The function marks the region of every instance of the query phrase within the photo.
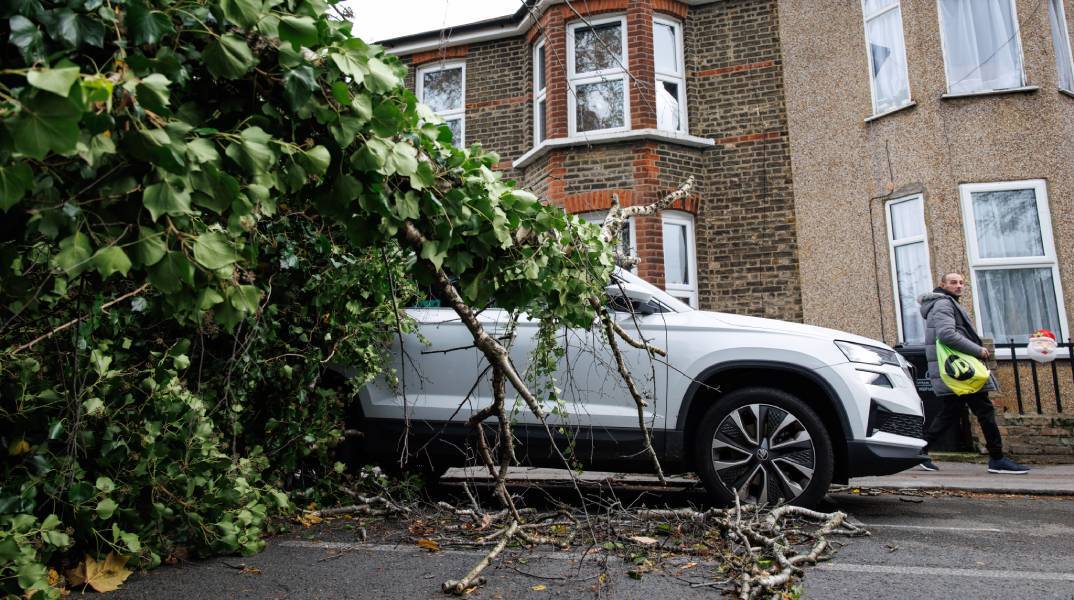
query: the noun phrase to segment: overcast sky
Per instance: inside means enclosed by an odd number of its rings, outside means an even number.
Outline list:
[[[355,13],[354,33],[365,41],[370,42],[461,24],[515,13],[521,5],[521,0],[343,0]]]

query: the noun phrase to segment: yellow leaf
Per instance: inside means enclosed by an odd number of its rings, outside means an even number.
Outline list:
[[[20,438],[17,440],[13,440],[9,446],[9,456],[18,456],[29,452],[31,448],[30,444],[24,438]]]
[[[68,582],[74,586],[87,585],[99,592],[108,592],[117,590],[132,572],[124,566],[130,557],[126,556],[117,556],[113,553],[109,553],[104,561],[98,562],[88,555],[85,556],[85,560],[73,569],[67,571]]]
[[[538,584],[531,587],[531,590],[536,591],[544,591],[547,587],[543,584]]]
[[[440,550],[440,546],[436,541],[428,539],[421,539],[417,541],[417,545],[421,548],[436,552]]]
[[[320,516],[313,514],[306,515],[300,516],[296,519],[303,527],[308,528],[314,524],[320,523],[324,520]]]
[[[47,575],[48,579],[48,583],[51,587],[55,587],[59,584],[60,576],[58,572],[54,569],[50,568]]]

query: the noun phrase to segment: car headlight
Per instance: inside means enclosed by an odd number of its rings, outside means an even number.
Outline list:
[[[834,341],[835,345],[840,349],[850,362],[875,365],[880,365],[887,364],[905,368],[903,364],[902,358],[896,351],[878,347],[843,341]]]

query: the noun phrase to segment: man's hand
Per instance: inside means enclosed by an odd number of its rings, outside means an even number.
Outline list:
[[[980,355],[980,358],[985,359],[989,359],[991,355],[991,353],[987,347],[982,347]]]

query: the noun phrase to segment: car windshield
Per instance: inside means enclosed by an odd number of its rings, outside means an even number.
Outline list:
[[[615,272],[614,276],[624,282],[628,282],[645,288],[651,293],[656,300],[670,309],[675,312],[688,312],[694,310],[692,307],[668,294],[664,291],[634,274],[622,269],[617,268]]]

